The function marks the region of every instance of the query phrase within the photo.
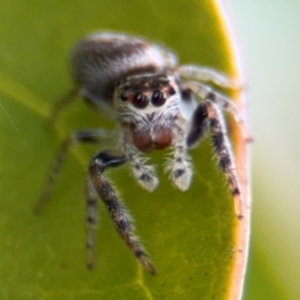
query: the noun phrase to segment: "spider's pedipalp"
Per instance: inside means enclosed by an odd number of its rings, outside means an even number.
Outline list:
[[[191,182],[192,176],[192,165],[190,161],[190,158],[187,153],[186,136],[185,129],[180,126],[179,124],[175,124],[173,128],[173,132],[174,140],[171,154],[173,158],[169,158],[166,163],[165,170],[166,172],[170,172],[169,176],[173,183],[178,189],[182,191],[186,191],[189,187]]]
[[[128,138],[125,134],[121,142],[121,147],[126,156],[131,170],[134,177],[140,186],[150,192],[152,192],[157,186],[159,182],[153,166],[145,165],[147,159],[142,158],[137,148],[132,145],[126,138]]]

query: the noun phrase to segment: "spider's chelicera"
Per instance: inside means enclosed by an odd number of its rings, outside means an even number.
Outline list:
[[[241,207],[241,193],[230,143],[227,134],[222,110],[228,110],[234,117],[247,138],[246,128],[235,104],[229,99],[202,83],[209,81],[223,88],[233,87],[232,81],[214,70],[194,65],[177,65],[177,59],[174,53],[163,47],[140,38],[116,33],[96,33],[80,41],[71,51],[71,68],[76,87],[69,94],[58,102],[52,113],[52,121],[60,109],[79,95],[95,108],[105,109],[109,108],[113,113],[117,124],[116,132],[118,136],[118,152],[111,149],[102,151],[93,157],[89,165],[86,180],[86,238],[87,266],[91,269],[94,265],[95,227],[97,219],[97,201],[98,195],[105,204],[117,231],[127,246],[144,267],[152,274],[156,272],[144,249],[134,234],[131,219],[112,187],[103,174],[106,169],[128,163],[134,177],[141,187],[151,192],[158,186],[158,180],[153,167],[147,164],[143,154],[156,149],[170,148],[172,158],[167,160],[166,169],[174,186],[183,192],[189,188],[192,176],[192,162],[186,151],[195,145],[209,129],[218,164],[225,175],[234,201],[236,214],[240,220],[244,216]],[[50,169],[44,191],[35,208],[38,212],[51,195],[54,180],[60,169],[70,146],[75,143],[100,143],[112,137],[104,129],[77,131],[63,142]]]

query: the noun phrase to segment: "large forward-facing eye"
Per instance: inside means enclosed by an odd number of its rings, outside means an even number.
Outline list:
[[[166,102],[166,98],[165,98],[163,93],[160,91],[154,91],[153,95],[152,96],[151,101],[153,105],[159,107],[157,106],[162,106]]]
[[[147,97],[142,93],[139,93],[135,94],[132,100],[132,104],[137,108],[142,109],[146,108],[147,104],[148,106],[149,101]]]

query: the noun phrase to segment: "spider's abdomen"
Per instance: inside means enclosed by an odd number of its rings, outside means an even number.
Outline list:
[[[96,33],[86,38],[77,44],[73,49],[71,53],[71,66],[74,79],[78,85],[83,96],[97,103],[103,101],[110,105],[112,101],[114,90],[121,80],[131,75],[147,73],[164,73],[167,69],[171,69],[175,67],[177,62],[176,57],[172,52],[160,46],[148,42],[140,38],[130,36],[122,34],[110,33]]]

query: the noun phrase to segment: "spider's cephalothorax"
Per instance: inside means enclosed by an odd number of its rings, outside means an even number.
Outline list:
[[[131,139],[135,147],[142,152],[148,152],[155,148],[160,149],[166,148],[172,144],[172,126],[179,115],[179,104],[180,96],[178,88],[173,77],[162,74],[147,74],[134,77],[129,77],[116,88],[114,98],[114,107],[117,119],[124,131],[124,128],[131,135]]]
[[[206,130],[210,131],[215,153],[220,167],[227,179],[233,198],[238,219],[243,219],[240,188],[222,111],[227,110],[235,117],[246,139],[248,138],[246,126],[235,105],[231,100],[216,92],[202,82],[209,81],[223,88],[233,87],[233,82],[224,76],[211,69],[193,65],[178,66],[176,57],[173,52],[157,44],[151,43],[141,38],[115,33],[97,33],[86,38],[75,46],[71,54],[71,67],[76,87],[54,107],[51,117],[52,122],[58,111],[78,95],[82,97],[97,110],[109,109],[117,122],[118,152],[112,149],[99,152],[91,161],[86,180],[86,236],[87,264],[90,269],[94,266],[94,235],[97,216],[97,199],[99,195],[106,206],[117,231],[128,247],[147,270],[154,274],[155,269],[140,243],[133,233],[131,220],[115,192],[103,174],[106,168],[115,167],[128,162],[133,175],[139,184],[150,192],[158,186],[158,179],[152,166],[146,164],[142,154],[157,149],[170,148],[172,158],[167,161],[166,169],[174,186],[183,191],[188,190],[192,176],[192,164],[187,152],[188,148],[193,147],[202,137]],[[98,143],[111,139],[112,135],[101,129],[76,132],[64,141],[57,154],[49,173],[45,188],[35,209],[39,211],[43,205],[50,197],[54,180],[60,169],[69,148],[75,142],[87,142]]]

